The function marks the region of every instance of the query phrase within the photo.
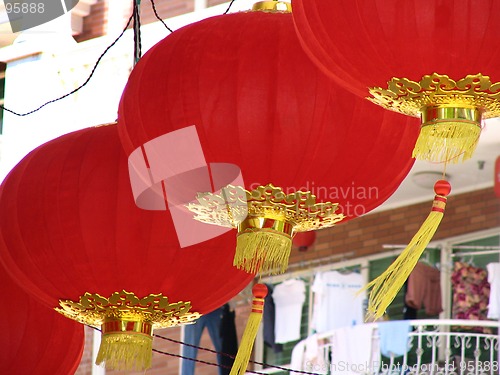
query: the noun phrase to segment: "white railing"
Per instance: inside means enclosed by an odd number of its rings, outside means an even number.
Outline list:
[[[409,320],[411,330],[408,334],[409,351],[404,355],[399,357],[387,357],[371,358],[370,365],[361,371],[362,365],[355,370],[337,367],[331,363],[331,353],[335,352],[334,343],[335,331],[318,335],[318,339],[322,339],[324,344],[319,346],[318,352],[323,354],[323,358],[321,372],[314,367],[298,369],[307,373],[312,373],[338,375],[483,375],[499,375],[499,338],[498,329],[500,325],[497,321],[439,320]],[[267,374],[287,374],[287,371],[274,368],[265,368],[257,372]],[[369,323],[374,325],[372,342],[376,344],[379,337],[376,323]],[[289,364],[281,366],[289,369]]]
[[[399,361],[395,358],[389,358],[389,362],[380,368],[380,373],[394,375],[398,374],[405,375],[488,375],[499,375],[499,359],[498,355],[499,349],[498,331],[499,323],[490,321],[444,320],[416,320],[410,322],[414,329],[409,334],[409,351]]]

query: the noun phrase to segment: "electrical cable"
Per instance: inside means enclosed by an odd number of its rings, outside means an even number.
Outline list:
[[[48,105],[61,100],[75,93],[87,85],[90,80],[93,76],[97,67],[106,53],[121,39],[133,19],[134,19],[134,63],[136,63],[141,56],[141,47],[140,30],[136,30],[136,26],[140,28],[140,21],[139,8],[140,0],[134,0],[134,9],[131,16],[129,18],[126,25],[120,34],[104,51],[99,57],[93,67],[91,72],[85,81],[81,85],[69,92],[59,97],[46,102],[34,109],[23,113],[17,112],[6,107],[0,104],[0,108],[14,115],[22,117],[30,115],[40,110]],[[163,24],[168,31],[173,32],[173,31],[162,19],[157,12],[154,0],[150,0],[155,17]],[[227,14],[231,8],[235,0],[231,0],[224,14]]]
[[[224,13],[225,14],[227,14],[230,10],[235,0],[231,0],[228,6],[228,7]]]
[[[162,18],[161,18],[157,12],[154,0],[150,0],[155,17],[163,24],[168,31],[172,33],[174,31],[170,28],[169,28]]]
[[[118,37],[107,47],[97,60],[93,67],[91,72],[87,79],[79,86],[68,93],[61,96],[55,99],[53,99],[41,105],[37,108],[33,110],[23,113],[19,113],[7,108],[3,105],[0,105],[0,108],[4,110],[17,116],[26,116],[36,112],[48,105],[63,99],[75,93],[81,89],[89,82],[103,57],[121,38],[124,34],[131,22],[135,14],[132,14],[129,19],[125,27]]]
[[[134,41],[134,67],[140,59],[142,55],[141,35],[140,8],[140,4],[141,0],[134,0],[133,9],[133,15],[134,23],[133,21]]]
[[[207,351],[214,354],[219,354],[223,355],[227,357],[234,358],[234,356],[226,353],[220,352],[207,348],[185,343],[181,341],[161,336],[157,334],[153,334],[154,337],[175,343],[196,348],[200,350]],[[159,354],[166,355],[188,360],[194,361],[213,366],[228,368],[227,366],[221,365],[211,362],[201,360],[194,358],[187,357],[177,354],[170,353],[153,348],[153,351]],[[281,370],[288,371],[292,371],[297,374],[314,375],[321,375],[317,373],[303,371],[299,370],[291,370],[291,369],[279,366],[255,361],[250,360],[250,363],[257,364],[267,368],[275,368]],[[266,375],[265,373],[248,370],[247,369],[247,373],[250,373],[262,375]],[[101,330],[97,327],[92,326],[88,326],[96,331],[101,332]]]
[[[158,338],[178,344],[195,348],[201,350],[207,351],[214,354],[219,354],[231,358],[235,358],[235,356],[222,352],[215,351],[215,350],[198,346],[192,344],[188,344],[181,341],[162,336],[156,334],[152,335]],[[285,371],[291,371],[291,369],[283,367],[277,365],[273,365],[261,362],[250,360],[249,363],[260,365],[264,367],[269,368],[269,367],[274,368]],[[319,375],[315,373],[298,370],[293,370],[293,372],[298,374],[315,375]],[[197,360],[190,358],[186,358],[192,360]],[[249,372],[251,371],[246,371]]]

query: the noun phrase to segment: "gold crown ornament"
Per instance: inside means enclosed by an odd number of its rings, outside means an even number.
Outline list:
[[[291,3],[286,1],[274,0],[268,0],[266,1],[260,1],[255,3],[252,8],[252,11],[262,11],[274,13],[275,12],[290,13],[292,8]]]
[[[207,223],[237,229],[237,246],[233,264],[238,268],[250,273],[267,272],[278,274],[286,271],[292,246],[292,238],[296,233],[330,227],[344,219],[344,215],[336,212],[338,208],[338,203],[316,203],[316,197],[308,191],[299,191],[289,194],[284,193],[281,188],[268,184],[249,191],[242,187],[229,185],[222,189],[220,193],[199,193],[196,199],[198,203],[188,203],[187,208],[195,214],[194,219]]]
[[[421,131],[413,152],[413,158],[435,162],[459,162],[470,158],[476,148],[482,128],[482,119],[500,116],[500,83],[492,83],[489,77],[481,74],[469,75],[456,81],[445,75],[435,73],[422,77],[420,83],[404,78],[392,78],[386,89],[380,87],[370,88],[369,92],[373,97],[367,99],[385,108],[404,114],[421,118]]]
[[[56,310],[63,315],[84,324],[95,327],[101,327],[102,337],[100,346],[96,361],[98,365],[105,364],[108,369],[127,370],[143,371],[151,367],[152,355],[153,329],[170,327],[190,323],[199,318],[201,314],[191,311],[191,302],[180,302],[170,303],[167,297],[160,294],[153,294],[140,298],[133,293],[123,291],[113,293],[108,299],[97,294],[85,293],[78,302],[67,300],[60,300],[60,306]]]

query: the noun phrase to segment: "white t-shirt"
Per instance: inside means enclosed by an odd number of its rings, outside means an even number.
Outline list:
[[[319,375],[328,373],[328,367],[325,356],[326,354],[324,350],[320,350],[320,345],[317,334],[313,334],[305,339],[298,342],[293,349],[291,355],[290,369],[299,371],[290,371],[290,375],[300,375],[300,372],[306,371],[307,372],[312,372]]]
[[[313,328],[319,333],[327,332],[334,329],[356,325],[364,322],[363,309],[363,303],[366,296],[365,292],[356,295],[364,285],[364,280],[361,274],[354,272],[344,274],[337,271],[329,271],[316,274],[313,284],[312,290],[315,294],[315,298],[313,310]]]
[[[302,310],[305,300],[305,285],[304,281],[297,279],[291,279],[275,286],[272,295],[275,306],[275,343],[284,343],[292,341],[296,341],[300,339],[300,334]]]
[[[490,292],[488,310],[487,318],[492,319],[500,319],[500,263],[494,263],[489,263],[487,266],[488,277],[488,281],[490,284]]]

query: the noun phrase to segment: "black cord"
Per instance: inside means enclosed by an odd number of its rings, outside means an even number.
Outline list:
[[[141,28],[140,13],[140,0],[134,0],[133,11],[133,17],[134,21],[133,25],[134,35],[134,67],[142,56],[141,45],[141,31],[140,26]]]
[[[134,18],[134,62],[136,63],[141,56],[140,20],[139,7],[137,0],[134,0],[134,9],[132,14],[129,18],[126,25],[120,34],[104,51],[97,60],[93,67],[91,72],[85,81],[81,85],[69,92],[55,99],[46,102],[35,109],[29,111],[24,113],[20,113],[10,109],[0,104],[0,109],[1,109],[14,115],[23,117],[35,113],[48,105],[61,100],[75,93],[87,85],[90,80],[93,76],[97,67],[105,55],[122,37]],[[168,31],[173,32],[162,19],[157,12],[154,0],[150,0],[151,2],[153,11],[157,19],[162,22],[162,23]],[[235,0],[231,0],[224,14],[227,14]]]
[[[181,341],[158,335],[159,334],[154,334],[153,336],[161,339],[175,343],[194,348],[210,352],[210,353],[222,355],[231,358],[235,359],[235,356],[222,352],[218,352],[214,350],[190,344],[185,343]],[[289,368],[282,367],[277,365],[273,365],[256,361],[250,360],[249,359],[249,363],[260,365],[264,367],[269,368],[269,367],[274,368],[285,371],[293,371],[294,373],[310,375],[319,375],[316,373],[309,372],[298,370],[292,370]],[[187,359],[196,361],[196,359],[186,358]],[[183,359],[185,357],[179,356]],[[247,370],[247,372],[252,372],[250,371]]]
[[[75,93],[85,86],[89,82],[93,75],[98,65],[104,56],[119,40],[124,34],[131,22],[135,14],[132,14],[129,19],[125,27],[121,33],[104,51],[97,60],[90,74],[83,84],[76,88],[70,92],[62,96],[47,102],[35,109],[25,113],[19,113],[9,109],[2,105],[0,107],[4,110],[18,116],[26,116],[38,111],[47,105],[56,102],[65,98]]]
[[[235,357],[231,355],[226,353],[216,351],[211,349],[189,344],[173,339],[158,335],[159,334],[153,334],[154,337],[158,338],[175,343],[180,344],[191,347],[210,352],[216,354],[221,354],[231,358]],[[171,356],[179,358],[193,361],[203,363],[208,365],[221,367],[225,368],[229,368],[229,367],[193,358],[187,357],[180,355],[166,352],[153,348],[152,350],[157,353]],[[302,371],[298,370],[293,370],[275,365],[268,364],[250,360],[249,362],[254,364],[286,371],[292,371],[296,373],[308,375],[320,375],[316,373]],[[261,374],[265,375],[265,373],[258,372],[247,370],[247,373]],[[93,326],[87,326],[97,331],[101,332],[100,328]]]
[[[169,32],[173,32],[173,30],[167,26],[167,25],[159,15],[157,12],[154,0],[150,0],[151,2],[152,8],[154,13],[156,17],[165,27]]]
[[[230,369],[230,367],[224,365],[220,365],[216,363],[206,361],[198,359],[187,357],[180,355],[162,351],[157,349],[153,349],[153,351],[157,353],[166,355],[182,359],[189,360],[212,366]],[[266,373],[259,372],[250,370],[247,370],[244,372],[249,373],[261,375],[266,375]],[[286,370],[289,371],[289,369]],[[313,374],[316,375],[318,374]]]
[[[159,334],[153,334],[153,336],[161,339],[164,340],[190,347],[202,350],[207,351],[214,354],[219,354],[233,359],[236,357],[235,356],[222,352],[218,352],[214,350],[207,348],[202,347],[191,344],[185,343],[181,341],[158,335]],[[250,362],[258,364],[260,364],[261,363],[251,361]]]
[[[231,0],[228,6],[228,7],[224,13],[225,14],[227,14],[230,10],[235,0]]]

